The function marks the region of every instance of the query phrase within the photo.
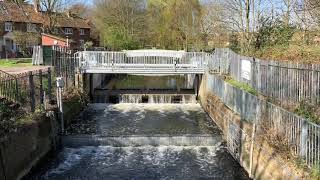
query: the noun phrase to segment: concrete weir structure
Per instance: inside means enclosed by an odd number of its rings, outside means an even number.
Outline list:
[[[252,94],[239,96],[235,90],[226,94],[231,97],[221,99],[219,95],[229,90],[219,74],[209,70],[211,55],[204,53],[192,53],[172,51],[159,51],[149,50],[147,51],[112,52],[80,52],[76,53],[80,75],[77,82],[90,97],[90,104],[70,124],[62,138],[61,142],[63,147],[54,160],[43,170],[34,173],[27,177],[31,179],[139,179],[266,179],[295,179],[306,178],[278,154],[276,149],[269,141],[258,136],[258,123],[263,121],[262,113],[251,113],[246,116],[242,113],[262,110],[251,104],[244,104],[246,99],[252,98]],[[228,102],[235,102],[242,105],[232,107],[228,106]],[[222,66],[218,65],[216,69],[221,70]]]

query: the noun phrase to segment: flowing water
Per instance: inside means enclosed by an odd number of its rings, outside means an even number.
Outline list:
[[[85,119],[91,119],[96,125],[97,129],[95,135],[87,135],[77,134],[64,138],[63,143],[65,147],[51,163],[46,171],[37,173],[31,179],[76,180],[83,179],[87,180],[114,179],[204,179],[249,179],[244,171],[228,152],[222,140],[220,132],[216,125],[214,124],[198,104],[92,104],[80,115]]]
[[[196,102],[196,96],[194,95],[180,95],[160,94],[149,94],[145,95],[139,94],[125,94],[121,95],[121,99],[120,102],[123,103],[140,103],[159,104],[177,103],[188,104],[195,104]]]

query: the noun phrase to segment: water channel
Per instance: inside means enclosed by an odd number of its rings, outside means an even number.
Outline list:
[[[221,131],[218,128],[203,110],[200,105],[195,102],[185,103],[181,102],[180,104],[164,103],[130,103],[108,104],[90,104],[79,116],[67,131],[68,136],[64,138],[63,143],[64,147],[48,165],[45,169],[34,173],[27,178],[38,180],[73,180],[128,179],[205,179],[249,179],[247,174],[229,153],[222,139]],[[80,126],[90,130],[83,132],[78,132]],[[134,99],[139,97],[129,97]]]

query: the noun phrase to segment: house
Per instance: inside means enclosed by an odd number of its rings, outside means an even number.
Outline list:
[[[36,35],[41,29],[42,24],[43,20],[41,16],[40,17],[33,5],[28,4],[24,4],[19,6],[16,4],[3,1],[4,2],[0,1],[0,55],[5,56],[14,56],[15,52],[19,52],[21,44],[15,42],[14,32],[16,31],[21,32],[25,32],[31,35],[33,34]],[[39,43],[37,42],[26,42],[26,47],[30,47]]]
[[[26,52],[25,48],[30,49],[35,45],[39,45],[42,44],[42,40],[41,33],[47,33],[48,35],[47,29],[49,18],[46,13],[39,10],[39,6],[35,0],[35,4],[31,4],[23,3],[19,5],[5,0],[0,1],[0,58],[22,56],[21,52]],[[68,46],[72,49],[82,49],[85,43],[90,40],[90,26],[87,20],[73,15],[73,16],[68,13],[56,13],[54,21],[54,31],[49,33],[56,38],[63,39],[68,39]]]
[[[87,20],[73,15],[69,13],[60,13],[55,16],[55,24],[54,35],[55,35],[63,39],[68,39],[68,46],[72,49],[74,49],[79,50],[84,48],[84,44],[89,41],[90,41],[90,30],[91,28],[88,21]]]

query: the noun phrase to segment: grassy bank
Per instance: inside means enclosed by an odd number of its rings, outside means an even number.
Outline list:
[[[259,50],[253,51],[247,54],[246,55],[266,60],[270,60],[287,61],[301,63],[316,63],[316,64],[320,63],[320,46],[302,45],[291,45],[287,46],[274,46],[266,48]]]
[[[0,67],[21,67],[32,66],[32,59],[30,58],[18,58],[16,59],[0,59]]]

